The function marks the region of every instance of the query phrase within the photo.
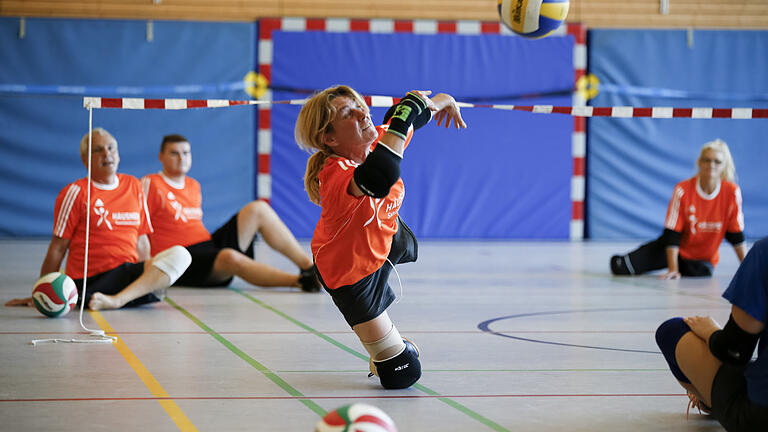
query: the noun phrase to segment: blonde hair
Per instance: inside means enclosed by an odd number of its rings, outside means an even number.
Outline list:
[[[729,148],[725,141],[718,138],[713,141],[708,142],[703,145],[697,160],[697,164],[703,157],[705,151],[710,150],[721,152],[723,156],[724,169],[720,179],[724,180],[734,182],[736,178],[736,174],[735,165]]]
[[[338,97],[345,96],[351,98],[363,109],[368,110],[364,98],[353,89],[345,85],[338,85],[324,90],[311,97],[303,106],[297,119],[294,134],[296,141],[300,147],[312,153],[307,163],[304,179],[306,191],[310,200],[315,204],[320,205],[319,181],[318,176],[326,162],[327,158],[331,156],[333,152],[324,142],[325,135],[333,131],[331,123],[336,117],[336,108],[332,102]]]
[[[81,138],[79,149],[81,157],[85,160],[88,152],[89,133],[87,133]],[[98,134],[109,139],[117,146],[117,140],[107,131],[101,127],[97,127],[92,130],[92,134]]]

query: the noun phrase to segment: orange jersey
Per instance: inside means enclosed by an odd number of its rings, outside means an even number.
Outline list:
[[[118,181],[116,185],[103,185],[92,183],[90,221],[88,277],[113,269],[126,262],[136,263],[138,259],[137,242],[139,236],[148,232],[148,221],[140,182],[133,175],[117,174]],[[83,279],[85,244],[87,179],[83,178],[69,184],[59,194],[55,203],[53,236],[71,240],[66,265],[66,274],[74,279]]]
[[[724,237],[726,232],[738,233],[744,231],[744,219],[742,211],[742,200],[740,188],[736,184],[723,180],[714,192],[708,196],[700,187],[696,177],[677,183],[668,208],[665,228],[682,233],[679,251],[681,258],[693,260],[705,260],[715,265],[719,262],[719,247]]]
[[[187,246],[209,240],[212,236],[202,223],[202,197],[200,183],[186,175],[183,183],[176,183],[161,173],[148,175],[142,178],[142,185],[147,201],[147,206],[151,219],[149,238],[151,246],[151,254],[154,255],[174,245]]]
[[[319,174],[321,203],[322,211],[311,242],[311,247],[318,270],[328,288],[333,289],[352,284],[379,269],[385,262],[390,250],[392,239],[398,228],[398,212],[404,198],[405,191],[402,179],[398,179],[386,197],[378,199],[367,196],[354,197],[347,192],[349,182],[353,180],[353,171],[359,164],[339,156],[330,156]],[[386,128],[378,127],[380,138],[383,134]],[[412,135],[412,131],[408,136],[407,145]],[[371,148],[375,148],[376,142]]]

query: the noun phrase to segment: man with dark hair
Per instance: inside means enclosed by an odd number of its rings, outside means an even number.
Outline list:
[[[290,231],[266,202],[257,200],[247,204],[211,235],[202,222],[202,197],[200,183],[186,175],[191,167],[191,146],[186,138],[176,133],[163,138],[159,155],[163,168],[161,172],[143,177],[142,184],[151,221],[149,237],[152,255],[173,245],[185,246],[192,256],[192,263],[184,274],[176,281],[176,285],[212,287],[229,285],[234,275],[254,285],[265,287],[289,286],[298,287],[307,292],[319,292],[319,283],[314,275],[312,258],[303,250]],[[299,274],[292,274],[254,260],[253,241],[259,233],[269,246],[285,256],[300,268]]]

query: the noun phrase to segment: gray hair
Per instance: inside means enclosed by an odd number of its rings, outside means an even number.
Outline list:
[[[81,139],[79,148],[81,157],[85,157],[87,155],[88,151],[89,133],[86,133]],[[112,141],[117,146],[117,140],[108,131],[101,127],[97,127],[92,130],[92,134],[98,134]]]

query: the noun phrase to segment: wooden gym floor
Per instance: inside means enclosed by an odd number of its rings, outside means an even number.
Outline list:
[[[31,308],[0,308],[0,430],[17,431],[148,430],[311,431],[322,414],[347,403],[362,402],[382,408],[394,419],[400,431],[721,431],[717,423],[696,412],[685,418],[687,399],[668,371],[653,339],[656,326],[670,316],[709,314],[724,322],[730,308],[720,297],[738,263],[729,246],[722,246],[722,260],[713,278],[660,281],[653,276],[611,277],[608,271],[609,255],[629,250],[637,244],[545,242],[456,242],[422,241],[419,262],[398,267],[403,285],[403,299],[388,310],[399,331],[420,346],[423,376],[415,387],[395,392],[381,389],[376,378],[368,378],[365,352],[326,293],[305,294],[289,289],[266,290],[236,280],[230,288],[212,289],[171,288],[166,302],[138,309],[83,314],[85,326],[119,336],[117,344],[30,344],[30,340],[45,338],[83,338],[76,311],[61,319],[47,319]],[[40,240],[0,241],[0,301],[29,295],[48,243]],[[290,263],[257,242],[257,259],[290,270]],[[399,295],[398,281],[393,275],[389,282]]]

